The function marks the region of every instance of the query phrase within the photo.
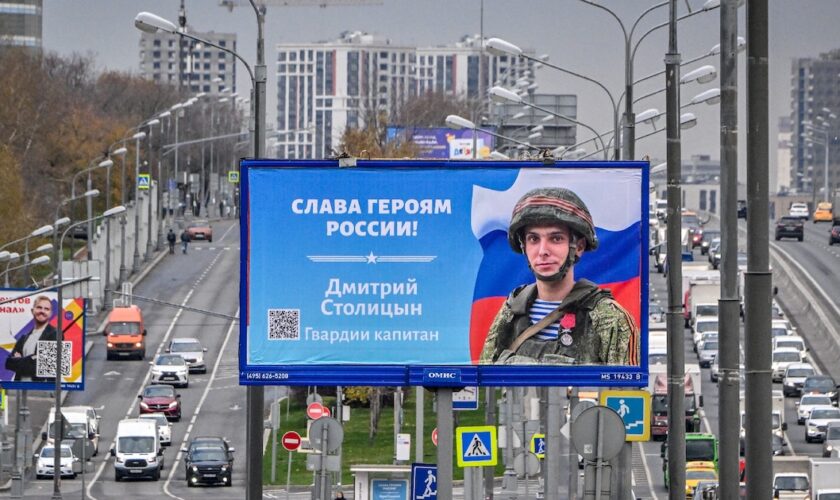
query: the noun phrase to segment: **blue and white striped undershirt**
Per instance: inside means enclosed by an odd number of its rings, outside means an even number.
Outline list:
[[[549,301],[536,299],[529,311],[530,320],[532,325],[537,323],[550,313],[560,306],[561,301]],[[559,320],[545,327],[536,334],[534,338],[547,341],[557,340],[559,335]]]

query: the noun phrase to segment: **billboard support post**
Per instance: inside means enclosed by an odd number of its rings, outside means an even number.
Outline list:
[[[438,469],[437,482],[438,500],[452,500],[453,472],[453,463],[452,459],[454,451],[453,445],[454,439],[453,411],[452,406],[452,388],[446,387],[436,389],[437,397],[437,423],[438,435],[437,458]]]
[[[496,387],[486,387],[485,410],[485,425],[496,425]],[[494,480],[495,466],[486,466],[484,469],[484,496],[485,500],[493,500],[494,496],[493,492],[494,484]]]
[[[561,415],[562,411],[561,398],[561,387],[547,387],[548,392],[546,438],[545,476],[546,480],[545,485],[545,493],[544,497],[548,500],[557,500],[559,497],[560,479],[560,464],[561,448],[560,441]]]
[[[419,463],[423,463],[424,445],[424,393],[425,389],[421,386],[417,386],[415,391],[416,395],[416,413],[415,418],[416,422],[415,445],[415,462]]]

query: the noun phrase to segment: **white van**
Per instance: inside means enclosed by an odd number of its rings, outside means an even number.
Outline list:
[[[114,468],[116,482],[126,477],[148,477],[156,481],[160,479],[161,473],[164,466],[163,448],[160,443],[156,424],[153,420],[145,419],[126,419],[119,422],[114,444],[110,451],[111,455],[115,457]]]
[[[88,412],[83,409],[71,407],[66,408],[62,407],[61,412],[68,426],[64,430],[63,440],[72,439],[79,441],[78,444],[73,445],[73,451],[76,456],[80,458],[84,457],[84,461],[89,461],[92,457],[98,454],[98,446],[99,442],[98,427],[96,421],[90,418]],[[48,444],[54,444],[54,435],[55,409],[51,407],[48,419],[49,424],[46,432],[42,433],[42,439]]]

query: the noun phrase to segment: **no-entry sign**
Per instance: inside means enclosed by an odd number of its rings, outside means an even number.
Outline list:
[[[434,428],[431,434],[431,439],[434,445],[437,446],[438,444],[438,429],[436,428]]]
[[[288,431],[282,435],[281,442],[283,448],[289,451],[294,451],[300,447],[301,443],[301,436],[296,432],[292,431]]]
[[[321,404],[317,402],[313,402],[307,406],[307,415],[310,419],[315,420],[319,419],[323,416],[327,416],[329,412],[327,408]]]

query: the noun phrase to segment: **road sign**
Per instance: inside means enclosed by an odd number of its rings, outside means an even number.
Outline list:
[[[540,471],[540,465],[538,457],[534,453],[528,452],[520,452],[515,456],[513,464],[514,471],[519,475],[534,476]]]
[[[594,406],[581,413],[572,425],[571,432],[571,439],[578,453],[588,461],[603,460],[609,460],[616,456],[624,445],[625,437],[624,425],[621,419],[613,409],[602,406]]]
[[[239,172],[237,171],[228,171],[228,182],[234,184],[239,183]]]
[[[341,446],[344,435],[344,431],[340,424],[336,419],[328,417],[322,417],[311,424],[308,435],[310,442],[315,449],[325,452],[334,452]]]
[[[535,454],[538,458],[543,459],[545,456],[545,434],[534,434],[531,439],[530,448],[531,453]]]
[[[283,448],[289,451],[294,451],[298,449],[301,444],[301,437],[299,433],[292,431],[288,431],[282,435],[281,442]]]
[[[437,500],[437,466],[433,464],[412,463],[411,485],[412,495],[409,499],[413,500]]]
[[[327,414],[326,408],[321,403],[315,402],[308,404],[306,412],[309,419],[316,420]]]
[[[431,438],[432,442],[436,447],[438,444],[438,429],[436,428],[434,428],[431,434]]]
[[[452,406],[453,410],[474,410],[478,409],[478,386],[469,386],[457,391],[453,392],[452,397]]]
[[[489,466],[495,466],[498,460],[496,426],[474,426],[472,427],[459,427],[456,429],[457,455],[457,462],[460,467]]]
[[[138,174],[137,184],[138,190],[149,190],[151,181],[150,178],[150,174]]]
[[[650,441],[650,414],[651,396],[646,390],[602,390],[600,398],[601,404],[611,408],[616,411],[624,423],[626,434],[626,441]]]

